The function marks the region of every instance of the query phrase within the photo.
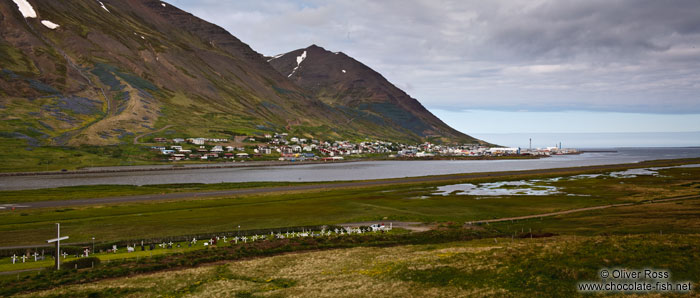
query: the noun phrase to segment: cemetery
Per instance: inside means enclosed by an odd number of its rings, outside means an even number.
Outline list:
[[[29,289],[39,289],[64,284],[72,284],[78,281],[82,282],[175,268],[184,268],[224,260],[236,260],[259,256],[266,256],[289,252],[366,246],[373,247],[428,243],[440,243],[452,241],[462,241],[492,236],[492,232],[459,229],[454,227],[448,229],[432,230],[427,232],[413,233],[388,227],[373,231],[370,227],[350,228],[328,226],[319,230],[270,231],[266,234],[243,234],[233,237],[215,237],[200,239],[195,238],[188,241],[144,245],[142,250],[140,242],[126,248],[114,245],[107,251],[90,255],[100,259],[99,266],[68,268],[64,266],[61,270],[49,269],[24,274],[21,279],[19,273],[16,279],[10,276],[0,280],[0,295],[8,295]],[[69,256],[64,259],[62,254],[62,262],[73,261],[81,258],[92,259],[84,256]],[[32,263],[51,266],[54,262],[48,257],[42,261]],[[0,268],[6,269],[19,264],[10,264],[4,258]],[[133,247],[135,252],[129,252],[129,247]]]
[[[190,241],[190,236],[168,237],[168,240],[156,239],[125,241],[121,241],[116,244],[102,243],[96,246],[60,248],[60,241],[69,239],[69,236],[61,236],[59,231],[58,237],[49,241],[56,244],[56,248],[51,249],[45,248],[24,249],[23,252],[13,252],[12,256],[0,260],[0,272],[34,269],[42,270],[50,267],[60,270],[60,264],[77,261],[83,258],[96,258],[108,264],[112,261],[131,259],[139,259],[170,254],[179,254],[204,249],[241,245],[254,242],[321,237],[325,238],[380,233],[402,234],[408,232],[401,229],[393,229],[392,224],[387,224],[375,224],[371,226],[361,227],[318,226],[310,227],[297,227],[269,230],[236,231],[216,234],[193,236]],[[56,251],[60,251],[58,261],[55,257]],[[77,269],[64,267],[64,269]]]

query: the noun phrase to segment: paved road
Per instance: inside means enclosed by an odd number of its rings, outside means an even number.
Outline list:
[[[651,167],[661,165],[667,165],[670,161],[654,161],[630,164],[589,166],[570,168],[564,168],[529,170],[505,172],[456,174],[439,176],[432,176],[379,180],[373,180],[353,182],[342,182],[273,187],[252,188],[214,191],[192,192],[157,194],[126,196],[97,198],[54,201],[43,201],[22,203],[24,208],[17,208],[17,210],[29,208],[59,208],[89,205],[107,204],[151,201],[215,197],[283,192],[296,191],[324,190],[359,187],[384,186],[418,183],[425,183],[446,182],[482,178],[494,178],[519,175],[553,174],[588,171],[602,171],[617,170],[629,168],[636,168]]]

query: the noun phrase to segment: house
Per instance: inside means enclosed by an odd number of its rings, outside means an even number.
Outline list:
[[[290,140],[290,141],[295,143],[299,142],[299,139],[296,137],[292,137]]]
[[[224,151],[222,147],[223,146],[216,145],[218,146],[214,146],[210,151],[210,152],[219,153],[223,152]]]
[[[236,149],[232,146],[226,146],[225,149],[226,147],[226,151],[231,152],[235,150]]]
[[[224,158],[232,159],[234,158],[234,154],[232,153],[224,153]]]
[[[169,147],[173,150],[180,151],[182,150],[182,146],[171,146]]]
[[[154,138],[154,141],[160,143],[166,143],[167,141],[167,139],[165,138]]]
[[[192,150],[187,149],[183,149],[178,151],[179,153],[188,154],[192,152]]]
[[[185,159],[185,154],[172,154],[170,158],[170,160],[177,161]]]
[[[173,141],[175,143],[179,143],[177,144],[185,142],[185,139],[181,138],[174,138]]]
[[[250,156],[246,153],[237,153],[236,156],[238,158],[247,158]]]
[[[512,148],[489,148],[488,151],[490,153],[493,155],[512,154],[520,154],[520,148],[516,148],[514,147]]]
[[[205,139],[203,138],[188,138],[187,141],[192,144],[197,145],[204,145],[205,141]]]

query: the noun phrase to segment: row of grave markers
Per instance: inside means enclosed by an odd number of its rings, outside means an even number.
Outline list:
[[[376,224],[366,228],[354,228],[348,227],[341,229],[336,228],[332,230],[308,231],[304,230],[301,232],[287,232],[283,234],[280,232],[276,233],[272,232],[268,235],[238,236],[231,238],[224,236],[220,237],[218,236],[204,241],[202,246],[211,246],[216,245],[219,241],[236,244],[240,242],[245,243],[250,240],[252,242],[259,240],[264,240],[307,237],[329,237],[334,235],[339,236],[346,235],[388,231],[392,230],[393,226],[390,222],[389,228],[382,224],[380,225]],[[60,226],[57,222],[57,238],[46,241],[50,243],[56,242],[56,252],[60,254],[64,259],[69,255],[65,252],[60,253],[60,240],[68,239],[68,236],[60,237]],[[163,242],[156,245],[163,249],[167,248],[172,249],[174,244],[178,247],[182,247],[180,243],[174,243],[170,240],[168,243]],[[20,258],[24,264],[28,257],[25,255],[18,257],[14,253],[11,259],[14,265]],[[194,238],[188,242],[188,247],[196,246],[200,240]],[[40,258],[38,252],[34,252],[34,262],[44,259],[43,252]],[[127,245],[127,252],[134,252],[137,244],[135,243],[131,245]],[[75,257],[88,257],[91,252],[86,248],[83,254]],[[116,244],[108,252],[116,253],[119,250]],[[60,268],[60,258],[56,258],[56,269]],[[149,244],[149,250],[154,250],[156,244]],[[141,241],[141,251],[145,251],[144,241]]]

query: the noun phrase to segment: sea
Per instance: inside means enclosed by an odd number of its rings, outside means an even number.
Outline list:
[[[638,148],[583,148],[584,153],[576,155],[559,155],[538,159],[511,160],[507,159],[495,160],[427,160],[405,161],[368,161],[280,166],[192,169],[170,170],[161,170],[171,165],[156,167],[160,169],[143,171],[144,166],[132,167],[142,171],[99,173],[76,173],[26,176],[0,176],[0,190],[19,190],[88,185],[138,185],[192,183],[200,183],[284,181],[295,182],[340,181],[395,178],[467,173],[545,169],[582,166],[633,163],[650,160],[700,157],[700,147]],[[125,167],[111,167],[111,169],[128,170],[133,168]]]

